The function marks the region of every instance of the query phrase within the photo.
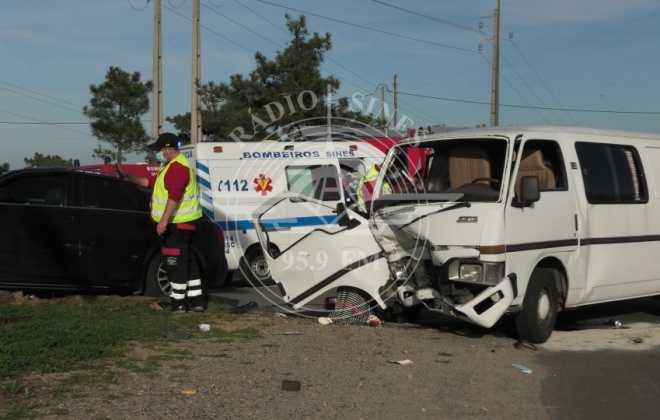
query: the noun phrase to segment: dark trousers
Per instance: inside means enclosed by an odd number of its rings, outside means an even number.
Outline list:
[[[195,255],[191,248],[192,239],[197,229],[198,220],[177,224],[168,224],[167,229],[162,238],[162,253],[164,257],[164,268],[172,285],[171,302],[173,306],[185,305],[189,307],[202,306],[206,303],[200,274]]]

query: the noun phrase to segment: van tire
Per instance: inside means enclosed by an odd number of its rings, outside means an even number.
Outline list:
[[[164,269],[163,261],[163,257],[161,253],[156,253],[152,258],[149,264],[146,277],[144,295],[152,297],[158,297],[169,296],[172,287],[170,282]]]
[[[245,259],[248,267],[246,275],[250,277],[248,280],[256,287],[266,284],[267,285],[271,284],[272,280],[267,262],[262,252],[261,248],[256,247],[249,250],[245,255]]]
[[[524,298],[522,310],[516,315],[515,320],[517,333],[519,338],[535,344],[540,344],[546,342],[552,333],[554,329],[557,317],[558,307],[558,299],[557,284],[555,279],[553,270],[545,268],[536,267],[532,273]]]

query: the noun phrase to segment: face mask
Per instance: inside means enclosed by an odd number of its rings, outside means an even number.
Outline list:
[[[158,151],[156,155],[157,160],[161,163],[167,163],[167,159],[164,156],[162,151]]]

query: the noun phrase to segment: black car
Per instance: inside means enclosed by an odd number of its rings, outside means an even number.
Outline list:
[[[120,179],[117,174],[107,174],[70,168],[34,168],[11,171],[0,176],[0,289],[90,291],[141,294],[149,296],[169,295],[172,287],[162,267],[161,244],[150,216],[150,201],[151,191]],[[220,226],[204,217],[192,243],[206,289],[222,285],[227,277],[227,266],[224,247],[224,235]]]

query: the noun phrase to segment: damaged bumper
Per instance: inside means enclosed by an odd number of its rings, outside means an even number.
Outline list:
[[[435,290],[419,290],[416,295],[416,300],[421,301],[429,310],[451,316],[487,328],[491,327],[507,312],[516,296],[514,282],[515,276],[506,276],[502,281],[495,286],[489,287],[482,292],[467,303],[459,304],[455,304]],[[404,295],[408,297],[410,290],[398,290],[399,299],[404,306],[408,306],[412,303],[409,297],[406,301],[400,299]],[[429,298],[433,299],[433,306],[428,305]]]

